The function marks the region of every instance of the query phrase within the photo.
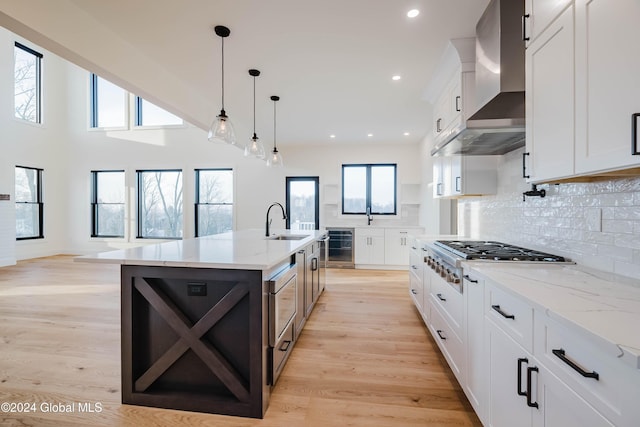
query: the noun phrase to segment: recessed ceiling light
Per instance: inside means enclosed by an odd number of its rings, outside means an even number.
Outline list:
[[[334,138],[337,136],[333,134],[332,135],[331,133],[330,138]]]
[[[399,75],[394,75],[392,78],[392,80],[397,81],[401,79],[401,76]]]
[[[373,135],[374,134],[370,133],[366,135],[369,137],[372,137]]]
[[[419,10],[415,9],[411,9],[407,14],[407,15],[409,18],[413,18],[419,15]]]
[[[404,132],[403,136],[404,134],[404,136],[408,136],[411,134],[408,132]]]

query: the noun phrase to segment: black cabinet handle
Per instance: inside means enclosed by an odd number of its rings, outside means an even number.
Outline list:
[[[472,283],[478,283],[478,280],[473,279],[468,275],[464,275],[463,278]]]
[[[318,258],[312,258],[312,263],[311,267],[312,271],[316,271],[318,268]]]
[[[442,330],[438,330],[436,331],[441,340],[445,340],[448,339],[444,336],[442,334],[443,331]]]
[[[436,132],[438,133],[442,131],[441,127],[440,129],[440,124],[442,120],[440,117],[438,120],[437,118],[436,125]]]
[[[461,110],[459,103],[461,99],[461,97],[459,94],[455,99],[455,108],[456,112],[460,112]]]
[[[411,289],[412,294],[417,295],[417,291],[415,289]]]
[[[443,194],[441,190],[442,186],[442,183],[437,183],[437,189],[436,194],[439,196]]]
[[[526,358],[518,358],[517,367],[517,394],[521,396],[525,396],[527,395],[527,391],[522,391],[522,364],[524,363],[528,363],[528,359]]]
[[[460,182],[462,177],[458,176],[455,178],[455,190],[456,192],[460,192],[461,190]]]
[[[522,155],[522,177],[526,179],[530,178],[530,175],[527,175],[526,172],[526,156],[528,156],[531,154],[528,152],[523,152]]]
[[[537,372],[540,370],[536,367],[528,367],[527,370],[527,404],[529,407],[538,408],[539,406],[537,402],[533,402],[531,397],[532,395],[532,374],[533,372]]]
[[[562,348],[558,349],[552,349],[552,353],[557,357],[576,371],[582,376],[588,378],[592,378],[599,381],[599,374],[594,371],[589,372],[567,357],[564,350]]]
[[[632,114],[632,133],[631,150],[631,154],[634,155],[640,155],[640,151],[638,151],[637,133],[638,123],[638,118],[640,117],[640,113],[636,113]]]
[[[284,344],[280,346],[279,351],[286,352],[289,348],[292,342],[291,340],[286,340],[282,343]]]
[[[436,296],[442,301],[446,301],[446,298],[443,297],[441,293],[436,294]]]
[[[527,20],[530,16],[530,14],[524,14],[526,15],[522,15],[521,21],[522,29],[522,41],[529,41],[530,39],[531,38],[526,35],[526,18]]]
[[[505,318],[510,319],[515,319],[515,316],[512,314],[508,314],[501,309],[500,306],[501,305],[491,305],[492,309],[499,313],[501,315]]]

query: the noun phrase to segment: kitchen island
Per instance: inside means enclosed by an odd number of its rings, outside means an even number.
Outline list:
[[[298,233],[283,231],[267,238],[262,230],[244,230],[205,237],[175,241],[78,257],[77,261],[121,264],[122,403],[250,417],[262,418],[267,408],[272,387],[294,345],[293,318],[275,319],[271,311],[276,311],[272,277],[287,274],[288,280],[296,280],[296,254],[302,249],[317,242],[325,234],[317,230]],[[296,298],[288,297],[278,302],[284,305],[295,305]],[[275,321],[281,324],[279,331],[271,330]],[[292,295],[297,295],[298,286],[292,286]]]

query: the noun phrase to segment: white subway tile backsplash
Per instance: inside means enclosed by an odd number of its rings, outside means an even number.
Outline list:
[[[590,183],[575,183],[555,185],[539,185],[547,191],[546,198],[528,197],[523,203],[522,192],[531,188],[518,174],[521,170],[521,152],[517,151],[503,156],[500,162],[498,174],[498,194],[490,196],[460,199],[458,203],[458,233],[474,238],[499,240],[558,254],[590,267],[627,276],[640,277],[640,177],[601,181]]]

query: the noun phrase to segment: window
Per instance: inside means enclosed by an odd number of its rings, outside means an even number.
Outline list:
[[[137,218],[137,238],[157,238],[178,239],[182,238],[183,204],[182,170],[138,170],[137,175],[137,195],[138,199]]]
[[[16,236],[17,240],[33,239],[43,238],[43,213],[42,190],[42,169],[16,166],[15,171],[15,191],[16,213]]]
[[[120,170],[118,171],[91,171],[92,181],[91,220],[91,237],[124,237],[125,213],[125,172]]]
[[[390,215],[396,215],[396,164],[361,164],[357,165],[342,165],[342,214],[363,214]]]
[[[35,123],[41,123],[41,60],[43,55],[15,41],[14,54],[14,99],[15,117],[27,121]]]
[[[93,128],[126,128],[127,124],[127,103],[128,95],[125,90],[106,80],[92,73],[90,77],[91,111],[90,126]]]
[[[195,171],[196,175],[196,198],[195,221],[195,237],[217,234],[232,230],[233,228],[233,173],[232,169],[199,169]]]
[[[136,115],[135,126],[159,126],[180,125],[184,124],[182,119],[147,101],[140,97],[136,96]]]
[[[286,213],[287,217],[286,224],[287,229],[296,230],[310,230],[319,229],[319,177],[286,177]]]

